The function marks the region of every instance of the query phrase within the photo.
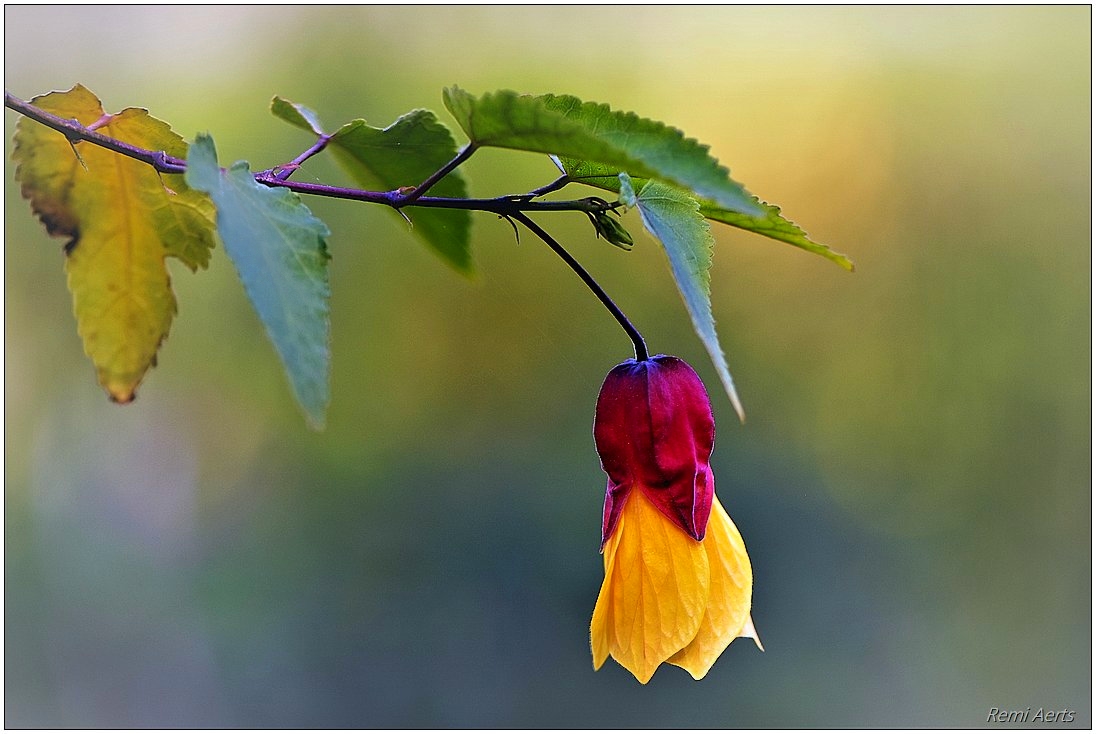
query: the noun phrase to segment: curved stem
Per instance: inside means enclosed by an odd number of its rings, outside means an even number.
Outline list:
[[[526,195],[530,198],[535,198],[561,189],[571,182],[571,178],[568,174],[563,174],[555,180],[548,184],[535,189]]]
[[[637,361],[646,361],[649,357],[645,342],[641,334],[597,282],[570,253],[544,230],[521,211],[509,215],[514,219],[520,222],[549,246],[579,277],[614,317],[632,341]]]

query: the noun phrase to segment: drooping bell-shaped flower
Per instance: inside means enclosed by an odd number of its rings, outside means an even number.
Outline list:
[[[751,620],[752,570],[741,536],[714,494],[714,481],[709,463],[714,441],[714,421],[708,396],[700,379],[689,365],[676,357],[661,355],[640,361],[628,360],[609,372],[597,401],[594,428],[595,443],[608,479],[601,534],[605,576],[593,614],[591,636],[595,670],[611,656],[645,684],[665,661],[683,668],[699,681],[735,637],[750,637],[761,646]]]

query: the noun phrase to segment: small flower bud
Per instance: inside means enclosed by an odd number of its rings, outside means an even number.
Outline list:
[[[603,237],[612,244],[625,250],[631,250],[634,244],[632,237],[622,224],[606,212],[591,213],[591,219],[598,234]]]

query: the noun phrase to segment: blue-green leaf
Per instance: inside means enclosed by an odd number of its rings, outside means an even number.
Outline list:
[[[637,202],[632,180],[627,172],[621,172],[618,174],[619,186],[619,199],[627,209],[635,208]]]
[[[649,180],[637,194],[637,204],[644,226],[662,245],[668,257],[672,272],[696,331],[709,354],[727,393],[740,419],[744,420],[744,413],[716,332],[710,301],[710,271],[714,239],[696,201],[675,188]]]
[[[209,193],[217,210],[217,228],[226,252],[233,262],[248,295],[282,361],[294,393],[313,428],[322,428],[329,397],[329,294],[326,240],[330,233],[325,224],[315,217],[293,192],[280,188],[270,188],[256,183],[246,162],[238,162],[226,171],[219,168],[214,143],[209,136],[199,135],[188,151],[186,181],[193,188]]]
[[[615,167],[615,171],[625,171],[635,177],[653,178],[674,184],[733,211],[754,215],[762,213],[744,187],[729,178],[729,171],[708,153],[708,147],[684,136],[681,131],[658,122],[611,109],[605,104],[588,103],[567,95],[526,96],[505,90],[476,97],[456,86],[443,91],[445,105],[474,144],[548,153],[561,157],[593,161]]]

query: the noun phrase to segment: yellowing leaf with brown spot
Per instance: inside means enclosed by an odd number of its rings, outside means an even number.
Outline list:
[[[215,239],[214,209],[207,196],[189,188],[181,175],[159,175],[151,166],[83,141],[75,145],[78,155],[64,135],[24,117],[16,126],[14,156],[22,191],[52,236],[67,236],[65,269],[83,347],[96,368],[99,382],[115,402],[130,402],[168,332],[177,307],[164,260],[170,254],[193,270],[207,265]],[[80,84],[67,92],[52,92],[34,99],[31,103],[59,117],[76,120],[86,126],[101,121],[96,131],[135,146],[184,158],[187,144],[164,123],[137,107],[106,117],[99,99]]]

